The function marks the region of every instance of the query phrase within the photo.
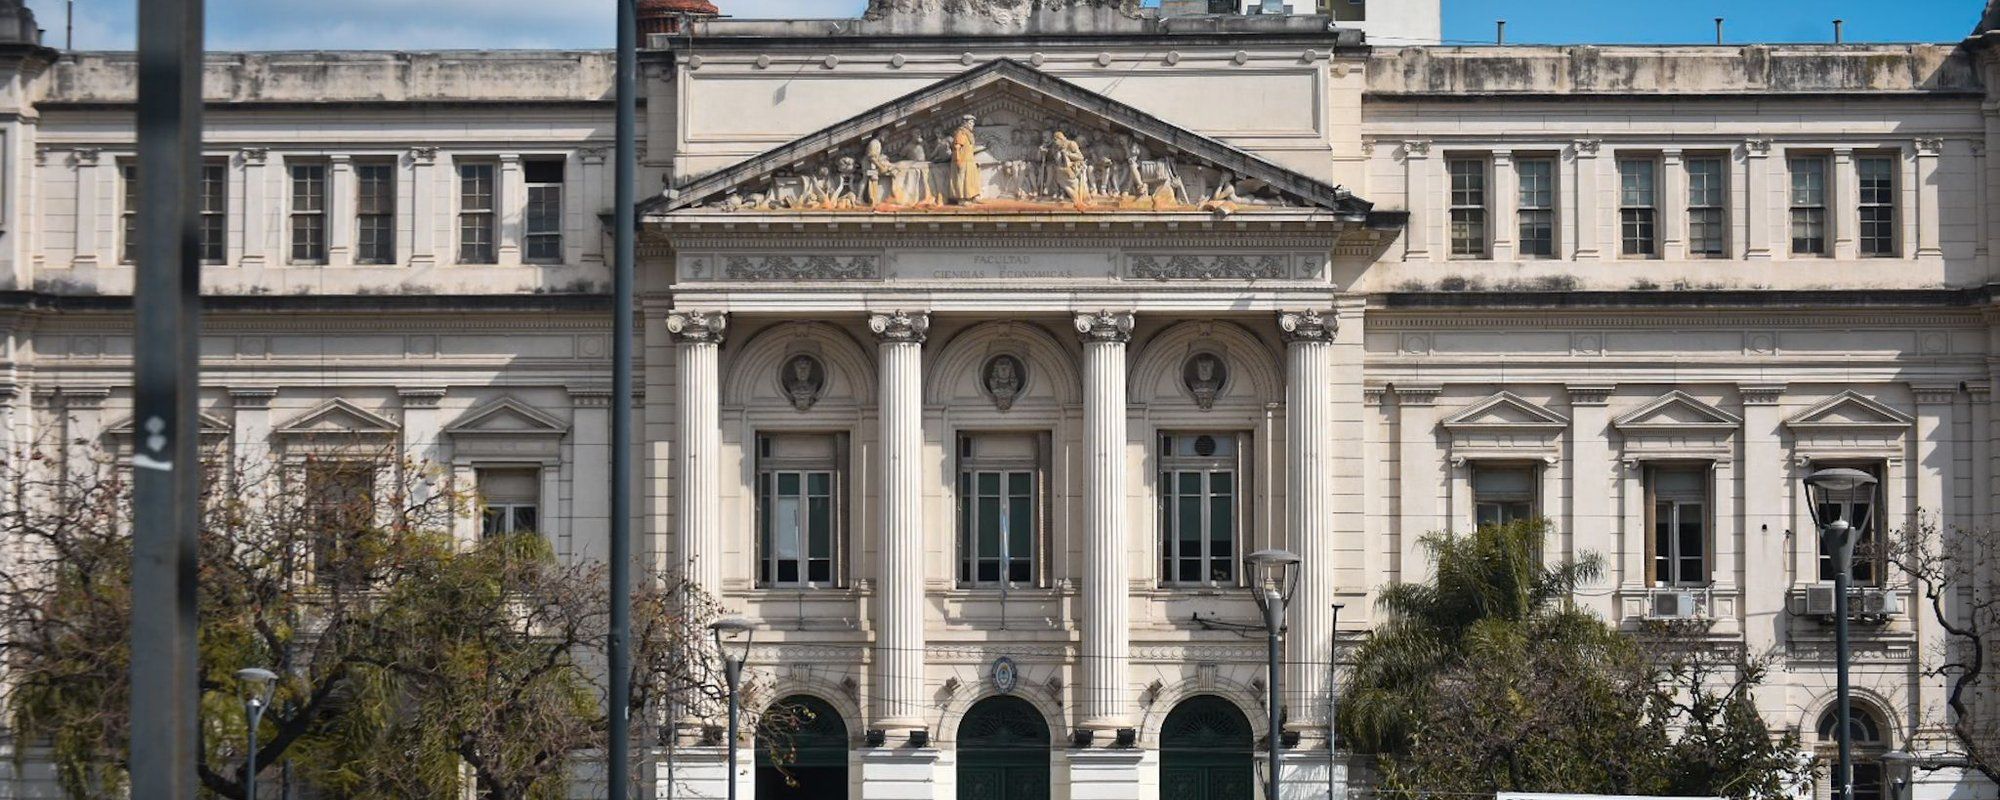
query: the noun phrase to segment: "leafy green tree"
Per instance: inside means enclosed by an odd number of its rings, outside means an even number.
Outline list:
[[[1391,585],[1378,600],[1386,619],[1358,653],[1340,719],[1344,739],[1361,752],[1378,755],[1385,792],[1405,798],[1518,791],[1652,795],[1665,794],[1772,796],[1798,763],[1796,743],[1772,739],[1747,698],[1761,671],[1741,670],[1736,684],[1721,693],[1710,683],[1714,670],[1674,669],[1653,658],[1643,643],[1568,602],[1578,587],[1599,577],[1602,562],[1593,556],[1543,567],[1537,549],[1547,523],[1524,521],[1457,536],[1434,534],[1424,541],[1436,568],[1432,582]]]

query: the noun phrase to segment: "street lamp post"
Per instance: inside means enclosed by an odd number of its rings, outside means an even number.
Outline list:
[[[1286,610],[1297,587],[1297,578],[1301,558],[1286,550],[1268,549],[1255,552],[1246,557],[1246,572],[1254,598],[1263,614],[1268,638],[1268,692],[1269,731],[1267,744],[1269,759],[1266,796],[1267,800],[1277,800],[1280,796],[1280,757],[1282,738],[1281,636],[1284,631]]]
[[[1821,552],[1831,552],[1835,560],[1836,705],[1838,744],[1838,760],[1832,779],[1836,800],[1853,800],[1852,728],[1849,633],[1849,597],[1854,546],[1872,522],[1877,479],[1857,469],[1836,468],[1816,471],[1804,479],[1813,521],[1820,532]]]
[[[277,675],[269,670],[253,667],[239,670],[234,674],[240,684],[245,706],[248,747],[246,759],[244,784],[246,800],[257,800],[257,752],[259,745],[258,736],[262,716],[271,703],[274,694]]]
[[[740,691],[741,674],[748,656],[753,637],[752,625],[741,617],[731,616],[720,619],[710,625],[717,651],[722,661],[729,696],[728,729],[726,742],[728,771],[727,780],[727,800],[736,800],[738,763],[737,740],[739,735]]]

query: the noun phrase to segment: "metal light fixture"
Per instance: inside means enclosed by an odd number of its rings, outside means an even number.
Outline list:
[[[1281,798],[1280,753],[1284,738],[1282,731],[1283,720],[1281,674],[1281,637],[1285,629],[1286,610],[1297,589],[1301,558],[1296,554],[1280,549],[1267,549],[1252,553],[1245,558],[1246,573],[1253,596],[1263,614],[1268,637],[1268,691],[1269,735],[1267,739],[1269,760],[1266,797]]]
[[[722,661],[729,695],[728,734],[725,743],[728,764],[727,797],[731,800],[737,799],[738,769],[737,747],[739,732],[741,674],[748,657],[754,636],[754,629],[750,622],[741,617],[733,616],[719,619],[709,625],[717,652]]]
[[[1857,540],[1866,533],[1875,514],[1877,479],[1865,472],[1849,468],[1817,470],[1803,479],[1813,520],[1820,533],[1820,547],[1835,558],[1836,691],[1839,755],[1833,779],[1836,800],[1853,800],[1852,717],[1850,672],[1849,611],[1853,553]]]
[[[278,676],[270,670],[252,667],[238,670],[235,674],[245,707],[247,743],[244,785],[246,799],[257,800],[258,795],[256,785],[258,769],[257,761],[258,739],[261,718],[273,700]]]

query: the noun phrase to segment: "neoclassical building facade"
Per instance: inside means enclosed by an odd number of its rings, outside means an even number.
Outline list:
[[[211,55],[203,198],[205,433],[240,453],[283,453],[327,433],[394,445],[478,485],[488,512],[467,527],[540,530],[567,559],[605,557],[610,447],[632,447],[639,465],[634,548],[655,575],[687,578],[756,624],[757,704],[786,700],[819,710],[788,788],[746,748],[739,784],[759,798],[1254,798],[1265,729],[1265,650],[1242,556],[1278,546],[1304,558],[1286,642],[1284,769],[1299,797],[1321,797],[1359,771],[1328,750],[1328,710],[1343,659],[1379,620],[1372,601],[1385,584],[1426,578],[1421,535],[1544,516],[1550,557],[1600,554],[1608,570],[1575,601],[1632,630],[1659,619],[1704,619],[1712,643],[1775,656],[1757,704],[1773,725],[1826,747],[1834,680],[1828,578],[1798,479],[1821,466],[1856,466],[1881,479],[1880,528],[1928,514],[1960,527],[1994,524],[1995,363],[1992,60],[1979,39],[1937,45],[1460,47],[1380,45],[1324,16],[1166,17],[1104,1],[1022,15],[994,2],[955,15],[903,0],[848,21],[711,20],[694,2],[644,4],[638,438],[610,441],[611,56],[602,52],[239,53]],[[0,136],[0,445],[129,437],[133,55],[51,51],[25,36],[5,47]],[[1866,563],[1854,658],[1865,799],[1971,797],[1992,787],[1883,755],[1940,753],[1944,683],[1923,671],[1942,634],[1892,569]],[[651,792],[659,798],[722,797],[724,747],[689,728]],[[0,798],[40,792],[33,768],[0,782]]]

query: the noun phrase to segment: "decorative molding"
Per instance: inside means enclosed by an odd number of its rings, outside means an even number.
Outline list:
[[[58,390],[64,410],[92,410],[101,408],[108,399],[111,393],[109,389],[89,388],[64,388]]]
[[[1388,391],[1387,386],[1375,385],[1365,385],[1363,389],[1363,402],[1365,407],[1380,407]]]
[[[72,148],[68,161],[71,167],[93,166],[99,163],[102,152],[100,148],[80,148]]]
[[[1773,406],[1778,405],[1787,387],[1783,384],[1746,384],[1739,385],[1738,389],[1743,405],[1748,406]]]
[[[1744,141],[1743,146],[1746,155],[1751,158],[1762,158],[1768,156],[1773,149],[1774,141],[1768,138],[1751,138]]]
[[[1123,344],[1130,341],[1135,322],[1133,314],[1126,312],[1107,311],[1079,314],[1074,319],[1075,326],[1084,343],[1101,342]]]
[[[600,165],[606,162],[610,154],[610,148],[602,147],[585,147],[576,151],[580,161],[587,165]]]
[[[1572,142],[1572,146],[1575,156],[1579,158],[1595,157],[1599,154],[1603,143],[1601,139],[1577,139]]]
[[[269,152],[269,148],[256,147],[240,149],[238,154],[240,162],[246,166],[257,165],[263,165],[267,163]]]
[[[722,343],[728,322],[726,313],[691,311],[674,311],[665,316],[665,326],[676,345],[688,345],[703,344],[718,345]]]
[[[1787,427],[1796,430],[1835,431],[1872,430],[1901,431],[1914,425],[1914,417],[1887,405],[1849,390],[1827,399],[1793,416],[1784,423]]]
[[[1608,405],[1609,398],[1615,391],[1615,385],[1570,385],[1566,387],[1569,397],[1571,407],[1599,407]]]
[[[401,428],[399,424],[342,398],[334,398],[318,405],[276,428],[273,435],[281,437],[342,436],[395,436]]]
[[[1674,434],[1678,433],[1735,431],[1743,425],[1740,418],[1678,390],[1673,390],[1640,408],[1622,415],[1613,421],[1613,427],[1629,434]]]
[[[1442,389],[1439,385],[1405,384],[1394,384],[1390,388],[1396,394],[1398,405],[1404,406],[1423,407],[1433,406]]]
[[[198,426],[201,436],[205,439],[213,439],[227,437],[233,430],[233,426],[229,421],[206,412],[198,412]],[[108,437],[131,437],[136,433],[135,417],[129,415],[104,429],[104,435]]]
[[[437,147],[415,147],[409,151],[408,156],[411,163],[417,165],[427,165],[434,164],[437,158],[439,150]]]
[[[560,437],[568,432],[568,424],[513,397],[502,397],[470,410],[442,430],[451,437]],[[608,401],[609,392],[602,396]]]
[[[239,410],[268,409],[278,393],[278,389],[268,388],[230,388],[228,392],[232,406]]]
[[[1957,384],[1941,385],[1913,385],[1911,387],[1916,405],[1948,405],[1954,403],[1961,387]]]
[[[614,393],[610,386],[581,386],[569,388],[568,392],[572,405],[579,408],[608,408]]]
[[[1945,145],[1945,140],[1941,138],[1916,138],[1913,143],[1917,155],[1922,156],[1935,157],[1941,155]]]
[[[1401,143],[1402,152],[1406,160],[1423,158],[1428,156],[1431,150],[1432,144],[1431,140],[1420,140],[1406,140]]]
[[[401,401],[402,407],[407,410],[414,410],[437,409],[447,393],[446,389],[438,387],[408,387],[398,389],[397,393]]]
[[[1147,254],[1133,254],[1126,260],[1126,278],[1141,280],[1272,280],[1293,278],[1290,256],[1283,254]]]
[[[1568,418],[1508,391],[1503,391],[1467,406],[1441,422],[1441,426],[1456,433],[1501,432],[1549,432],[1565,430],[1571,425]]]
[[[1278,315],[1277,321],[1281,337],[1287,344],[1304,343],[1322,343],[1331,342],[1339,331],[1338,317],[1323,315],[1319,310],[1309,309],[1301,312],[1283,312]]]
[[[928,312],[907,312],[899,310],[895,312],[871,314],[868,323],[870,331],[883,343],[910,343],[921,344],[926,340],[931,321]]]
[[[730,280],[751,281],[852,281],[881,279],[880,257],[872,255],[838,256],[821,254],[800,256],[784,255],[730,255],[722,257],[724,263],[723,278]]]

